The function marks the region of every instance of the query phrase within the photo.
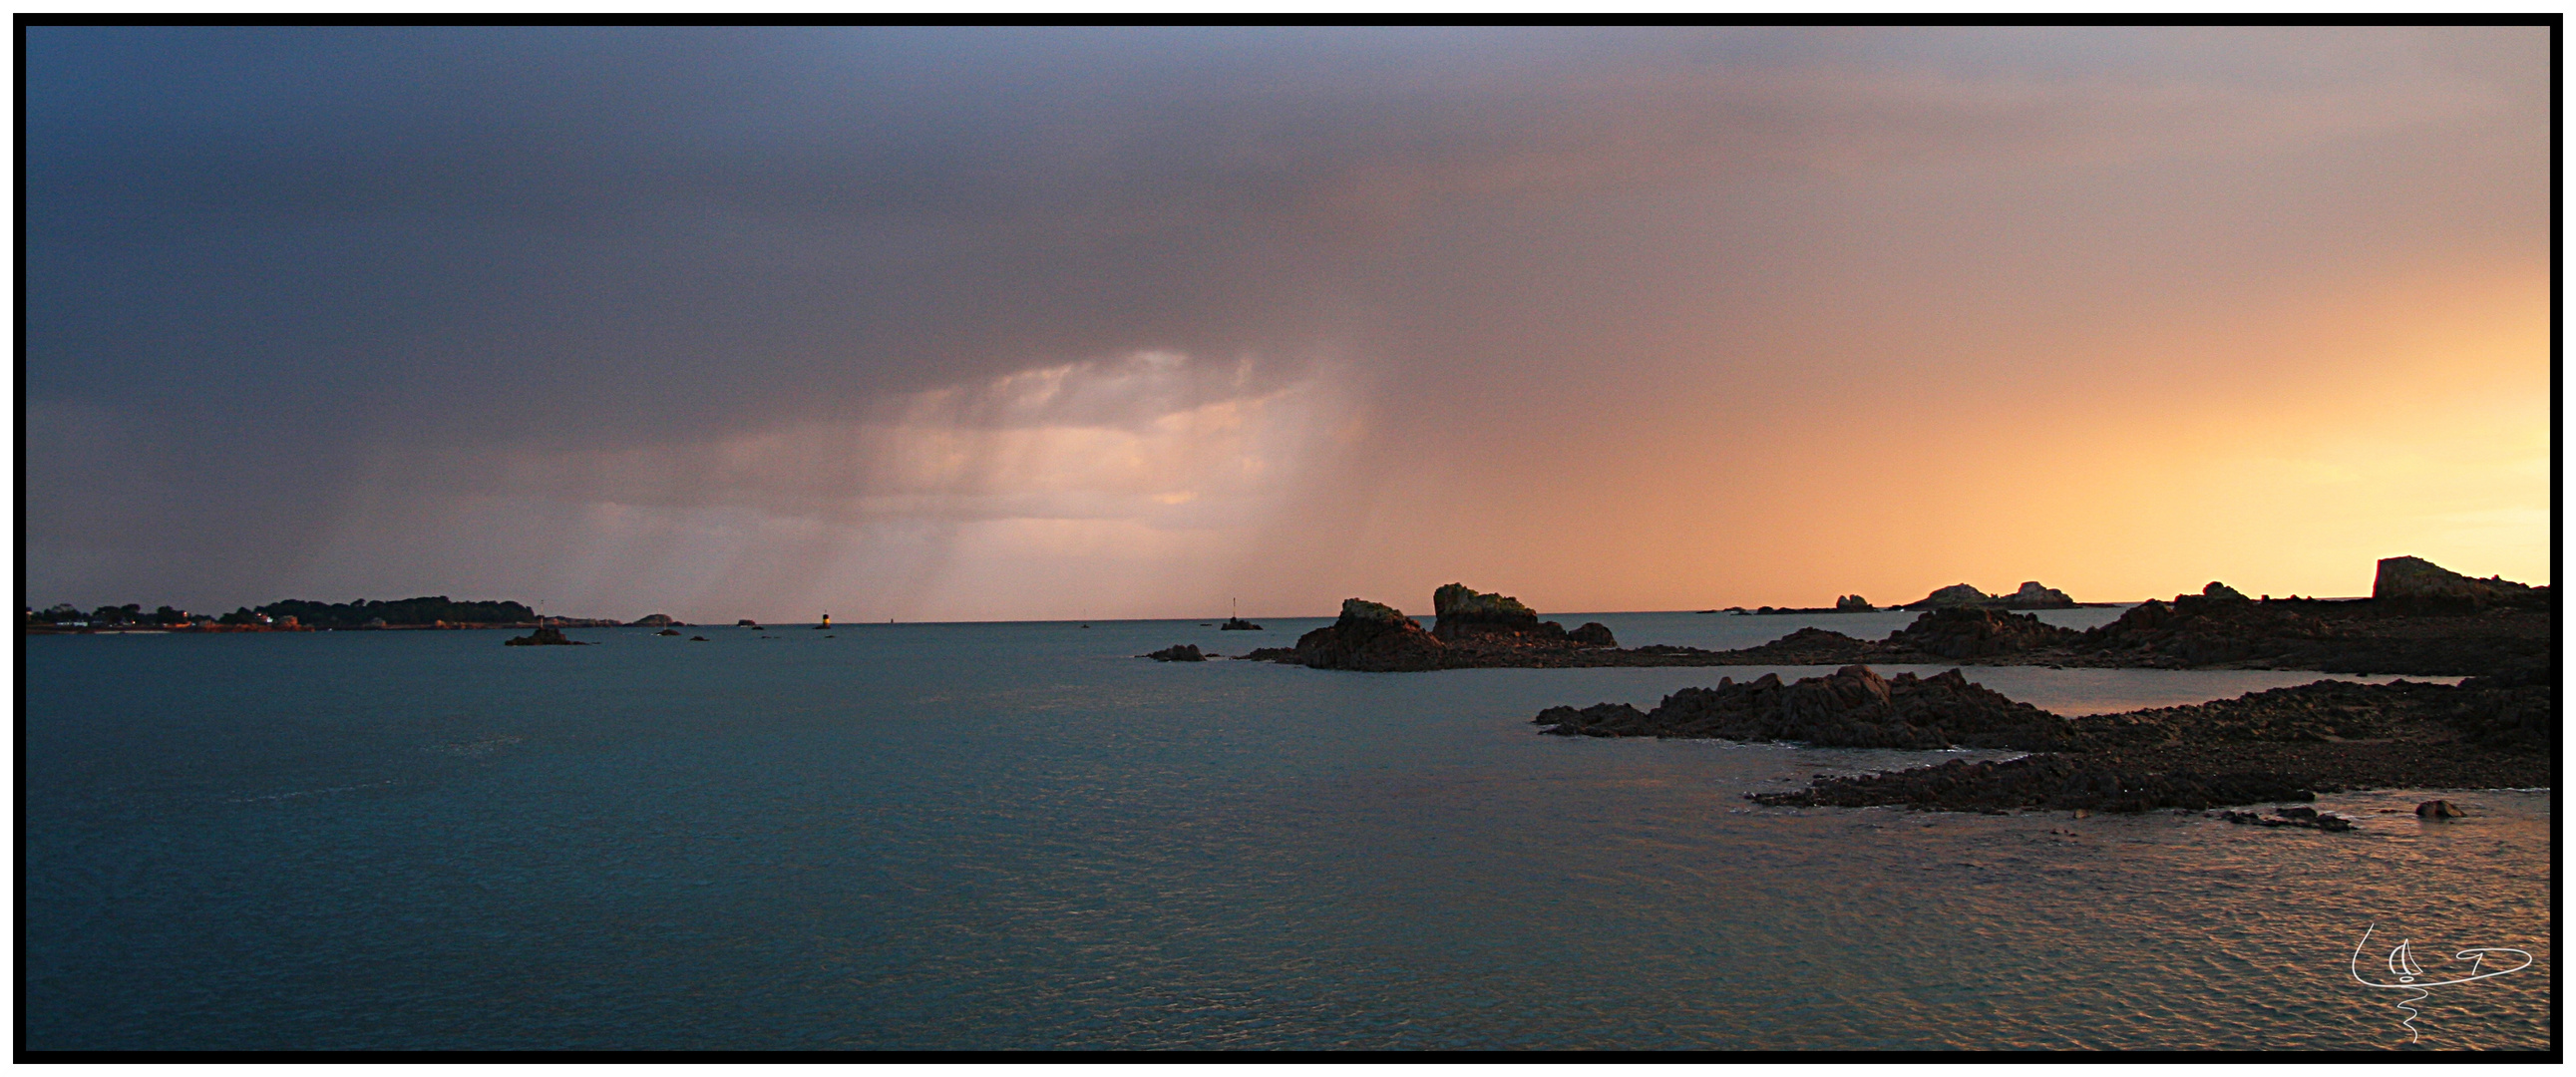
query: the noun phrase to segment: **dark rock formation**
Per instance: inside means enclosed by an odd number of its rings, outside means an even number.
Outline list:
[[[710,641],[706,637],[700,636],[691,636],[688,641],[693,642],[706,642]]]
[[[1676,657],[1701,657],[1700,664],[1723,665],[1844,665],[1891,661],[1897,654],[1891,645],[1860,640],[1844,634],[1807,626],[1766,644],[1723,652],[1696,651],[1692,649],[1649,646],[1634,649],[1637,654],[1673,653]]]
[[[682,634],[676,629],[670,628],[666,628],[654,634],[658,636],[676,637]]]
[[[1294,660],[1311,668],[1363,671],[1417,671],[1441,668],[1445,645],[1395,608],[1356,598],[1346,600],[1337,622],[1302,635],[1293,650]]]
[[[2415,810],[2415,814],[2424,818],[2456,818],[2463,817],[2467,814],[2446,800],[2437,799],[2420,803]]]
[[[751,619],[741,619],[737,621],[737,627],[757,628],[760,627],[757,622]]]
[[[1969,584],[1961,583],[1937,589],[1921,600],[1898,608],[1908,610],[1923,610],[1966,605],[1982,605],[1993,598]]]
[[[2213,813],[2214,817],[2239,825],[2249,824],[2265,827],[2293,827],[2332,832],[2348,832],[2355,828],[2352,820],[2332,813],[2321,813],[2308,806],[2290,806],[2277,809],[2273,816],[2267,817],[2255,812],[2230,810]]]
[[[2417,613],[2470,613],[2496,605],[2533,605],[2535,588],[2496,577],[2474,579],[2445,569],[2421,558],[2402,556],[2379,560],[2371,599],[2380,604]]]
[[[1743,740],[1798,740],[1821,746],[1930,749],[1954,746],[2035,749],[2061,746],[2071,731],[2066,719],[1972,684],[1955,669],[1926,679],[1904,672],[1891,681],[1862,666],[1848,666],[1831,675],[1785,684],[1773,673],[1741,685],[1723,677],[1715,688],[1688,688],[1667,696],[1653,712],[1640,712],[1626,704],[1551,708],[1533,720],[1556,735],[1710,737]]]
[[[1497,636],[1561,643],[1566,636],[1560,624],[1539,621],[1534,610],[1512,597],[1494,593],[1477,592],[1456,582],[1438,587],[1433,597],[1436,619],[1431,634],[1446,644]]]
[[[2522,602],[2540,603],[2539,609],[2505,604],[2466,614],[2433,601],[2251,599],[2221,583],[2211,583],[2201,594],[2139,604],[2110,624],[2091,629],[2059,651],[2031,654],[2027,660],[2070,665],[2179,668],[2196,667],[2305,669],[2330,672],[2484,676],[2555,667],[2554,593],[2537,587]]]
[[[2019,610],[2075,608],[2078,604],[2064,592],[2045,587],[2036,581],[2026,581],[2013,594],[1996,596],[1987,594],[1968,584],[1957,584],[1935,590],[1924,599],[1896,608],[1915,611],[1963,607],[1976,607]]]
[[[1593,647],[1616,648],[1618,644],[1612,632],[1607,626],[1597,622],[1587,622],[1580,627],[1566,633],[1566,638],[1569,643],[1580,646]]]
[[[1761,803],[1857,806],[1888,803],[1947,810],[2062,808],[2126,811],[2313,799],[2315,793],[2374,787],[2527,787],[2551,784],[2557,752],[2554,723],[2546,743],[2484,744],[2466,732],[2492,724],[2498,711],[2526,702],[2517,692],[2543,691],[2556,689],[2459,687],[2405,682],[2383,685],[2322,681],[2203,704],[2070,719],[2064,746],[2044,754],[2004,762],[1951,763],[1890,773],[1820,779],[1803,791],[1754,796]]]
[[[1178,644],[1166,649],[1139,656],[1162,662],[1202,662],[1208,659],[1195,644]]]
[[[1239,617],[1231,617],[1220,626],[1220,630],[1231,631],[1260,631],[1264,630],[1262,626]]]
[[[1837,596],[1835,609],[1840,612],[1869,612],[1875,609],[1864,597],[1856,595]]]
[[[666,614],[656,613],[647,615],[629,623],[635,627],[643,627],[666,628],[686,625]]]
[[[503,641],[505,646],[540,646],[587,645],[582,641],[569,640],[558,627],[540,627],[533,630],[528,636],[510,638]]]
[[[2003,596],[1991,603],[1997,607],[2009,609],[2057,609],[2074,608],[2077,604],[2065,592],[2043,586],[2036,581],[2025,581],[2013,595]]]
[[[1927,611],[1905,628],[1893,633],[1887,642],[1898,647],[1952,660],[1981,659],[2009,655],[2061,644],[2080,638],[2080,633],[2041,622],[2035,615],[2010,613],[1983,607],[1956,606]]]

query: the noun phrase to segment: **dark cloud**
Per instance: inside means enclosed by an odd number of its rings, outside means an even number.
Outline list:
[[[1277,445],[1257,501],[1318,528],[1357,526],[1388,479],[1351,459],[1396,458],[1479,493],[1510,482],[1478,465],[1525,451],[1476,425],[1496,417],[1606,438],[1637,413],[1739,387],[1804,400],[1816,371],[1881,387],[2019,369],[2074,340],[2076,313],[2135,322],[2310,286],[2318,268],[2546,258],[2546,31],[523,30],[35,29],[26,53],[31,582],[248,602],[300,581],[378,587],[354,535],[430,527],[457,497],[875,521],[1110,517],[1137,479],[1013,473],[1014,454],[1110,451],[1008,430],[1151,430],[1208,406],[1268,400]],[[904,447],[954,436],[970,462],[937,472],[937,505],[884,503]],[[1015,413],[996,385],[1041,369],[1076,369],[1091,402]],[[1148,393],[1112,392],[1139,352],[1186,357]],[[762,439],[859,431],[798,463]],[[799,565],[844,556],[810,535],[765,556]],[[1309,543],[1296,524],[1229,523],[1291,551]],[[547,556],[517,552],[519,579],[545,576]]]

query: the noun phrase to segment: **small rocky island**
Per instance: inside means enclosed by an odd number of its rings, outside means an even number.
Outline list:
[[[1579,653],[1618,652],[1612,630],[1594,621],[1570,631],[1557,622],[1539,620],[1534,610],[1510,596],[1476,591],[1453,582],[1434,591],[1435,625],[1429,630],[1393,607],[1356,598],[1346,600],[1335,623],[1304,634],[1293,647],[1257,649],[1242,657],[1328,669],[1380,672],[1426,671],[1442,669],[1599,664],[1573,658]]]
[[[1819,778],[1802,790],[1748,796],[1769,805],[1902,806],[1931,810],[2081,809],[2124,812],[2314,799],[2317,793],[2379,787],[2535,787],[2553,784],[2558,741],[2557,670],[2469,680],[2458,686],[2404,682],[2373,686],[2328,680],[2196,705],[2066,719],[1971,683],[1956,669],[1931,677],[1884,677],[1857,666],[1786,684],[1777,675],[1674,692],[1649,712],[1624,704],[1548,708],[1532,721],[1561,736],[1720,738],[1751,741],[1798,741],[1821,747],[1933,749],[1953,746],[2033,752],[2013,760],[1945,763],[1889,773]]]
[[[1438,621],[1429,632],[1390,606],[1355,598],[1347,601],[1336,624],[1306,634],[1294,647],[1258,649],[1242,657],[1327,669],[1386,672],[1492,667],[1937,665],[1954,663],[2109,668],[2282,669],[2431,676],[2485,676],[2511,673],[2555,657],[2555,588],[2460,576],[2416,557],[2383,559],[2373,594],[2367,599],[2253,598],[2215,581],[2196,594],[2138,604],[2112,623],[2077,632],[1969,595],[1975,589],[1942,588],[1924,601],[1941,600],[1883,640],[1866,640],[1811,626],[1758,646],[1720,651],[1665,645],[1619,648],[1608,629],[1594,622],[1568,632],[1513,599],[1450,584],[1433,595]],[[2007,600],[2054,602],[2063,592],[2033,596],[2034,583]]]
[[[568,646],[589,645],[584,641],[578,641],[567,638],[559,627],[546,626],[536,628],[527,636],[504,639],[503,646]]]

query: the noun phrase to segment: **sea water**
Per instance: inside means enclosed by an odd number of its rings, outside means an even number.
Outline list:
[[[1778,744],[1540,737],[1528,719],[1547,705],[1633,701],[1766,668],[1499,670],[1357,675],[1240,661],[1161,664],[1134,656],[1182,641],[1230,653],[1288,643],[1321,620],[1270,620],[1262,633],[1167,622],[704,628],[702,644],[638,629],[573,630],[588,648],[504,648],[496,631],[26,638],[22,994],[26,1048],[2548,1048],[2552,796],[2546,791],[2446,791],[2468,819],[2419,822],[2410,789],[2322,797],[2362,823],[2350,834],[2237,826],[2195,814],[2002,816],[1753,806],[1744,794],[1794,788],[1811,777],[1998,754],[1811,749]],[[2193,702],[2317,679],[2315,673],[1970,669],[1971,679],[2066,714]],[[1808,625],[1880,637],[1906,615],[1595,615],[1627,642],[1741,647]],[[2431,990],[2407,1026],[2403,992],[2362,985],[2399,940],[2437,974],[2470,946],[2529,950],[2529,970]],[[2078,627],[2118,612],[2074,609],[2047,616]]]

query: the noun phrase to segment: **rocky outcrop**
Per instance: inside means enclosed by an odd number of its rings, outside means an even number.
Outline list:
[[[1897,608],[1908,610],[1924,610],[1957,606],[1980,605],[1991,601],[1993,597],[1968,584],[1960,583],[1937,589],[1921,600]]]
[[[2422,818],[2456,818],[2465,817],[2465,813],[2447,800],[2438,799],[2420,803],[2415,810],[2415,814]]]
[[[1912,611],[1965,607],[2008,609],[2052,609],[2073,608],[2079,605],[2063,591],[2045,587],[2036,581],[2025,581],[2018,590],[2008,595],[1989,595],[1968,584],[1956,584],[1936,590],[1923,599],[1897,608]]]
[[[1432,596],[1436,618],[1431,634],[1447,643],[1497,636],[1560,642],[1566,637],[1560,624],[1539,621],[1534,610],[1514,598],[1496,593],[1477,592],[1456,582],[1439,587]]]
[[[1901,805],[1942,810],[2081,809],[2131,812],[2168,808],[2200,809],[2261,801],[2311,800],[2316,793],[2361,788],[2525,787],[2550,784],[2558,749],[2553,716],[2544,739],[2496,742],[2479,739],[2475,731],[2494,727],[2505,712],[2536,705],[2531,693],[2546,693],[2546,708],[2554,717],[2556,687],[2491,688],[2402,682],[2382,685],[2321,681],[2203,704],[2070,719],[2062,745],[2044,754],[2003,762],[1951,763],[1888,773],[1819,779],[1802,791],[1753,796],[1759,802],[1787,805]]]
[[[2139,604],[2114,622],[2089,630],[2066,647],[2029,656],[2029,660],[2076,665],[2166,668],[2210,667],[2304,669],[2328,672],[2490,676],[2554,667],[2554,597],[2549,588],[2532,588],[2529,597],[2474,611],[2443,600],[2339,600],[2250,598],[2223,583],[2212,582],[2199,594]]]
[[[528,636],[510,638],[503,641],[505,646],[551,646],[588,645],[581,641],[571,640],[565,636],[561,629],[553,627],[540,627],[533,630]]]
[[[1839,612],[1869,612],[1875,609],[1864,597],[1856,595],[1837,596],[1834,609]]]
[[[666,614],[654,613],[629,623],[633,627],[668,628],[678,626],[685,626],[685,622],[678,621]]]
[[[2198,595],[2179,595],[2170,603],[2150,600],[2130,609],[2114,622],[2087,631],[2073,641],[2070,648],[2079,654],[2112,658],[2119,665],[2175,668],[2249,662],[2273,659],[2297,662],[2296,656],[2317,652],[2332,633],[2322,618],[2292,603],[2256,602],[2220,582],[2212,582]]]
[[[1848,666],[1831,675],[1785,683],[1774,673],[1740,685],[1723,677],[1715,688],[1687,688],[1667,696],[1651,713],[1624,704],[1550,708],[1533,720],[1555,735],[1701,737],[1762,741],[1793,740],[1833,747],[1936,749],[1955,746],[2032,749],[2055,747],[2065,743],[2070,728],[2066,719],[1969,683],[1956,669],[1925,679],[1904,672],[1890,681],[1863,666]]]
[[[2036,581],[2025,581],[2015,593],[2000,597],[1991,604],[1997,607],[2018,610],[2039,609],[2063,609],[2076,607],[2077,603],[2063,591],[2045,587]]]
[[[1612,632],[1607,626],[1597,622],[1587,622],[1578,628],[1566,633],[1566,639],[1570,644],[1587,647],[1617,648],[1618,644]]]
[[[1161,662],[1202,662],[1208,659],[1195,644],[1178,644],[1171,647],[1139,656],[1149,658]]]
[[[1888,642],[1898,647],[1952,660],[1984,659],[2016,654],[2065,643],[2080,637],[2076,631],[2042,623],[2035,615],[2012,613],[1990,608],[1959,606],[1926,611],[1910,625],[1892,634]]]
[[[2405,608],[2413,612],[2471,612],[2493,606],[2530,604],[2535,588],[2496,577],[2476,579],[2452,572],[2419,557],[2401,556],[2379,560],[2371,599],[2386,606]]]
[[[654,634],[659,637],[676,637],[683,634],[676,629],[672,628],[665,628]]]
[[[1239,617],[1231,617],[1220,626],[1220,630],[1231,631],[1260,631],[1264,630],[1262,626]]]
[[[1347,599],[1336,622],[1302,635],[1293,650],[1294,661],[1312,668],[1384,672],[1441,669],[1446,645],[1396,608],[1356,598]]]

